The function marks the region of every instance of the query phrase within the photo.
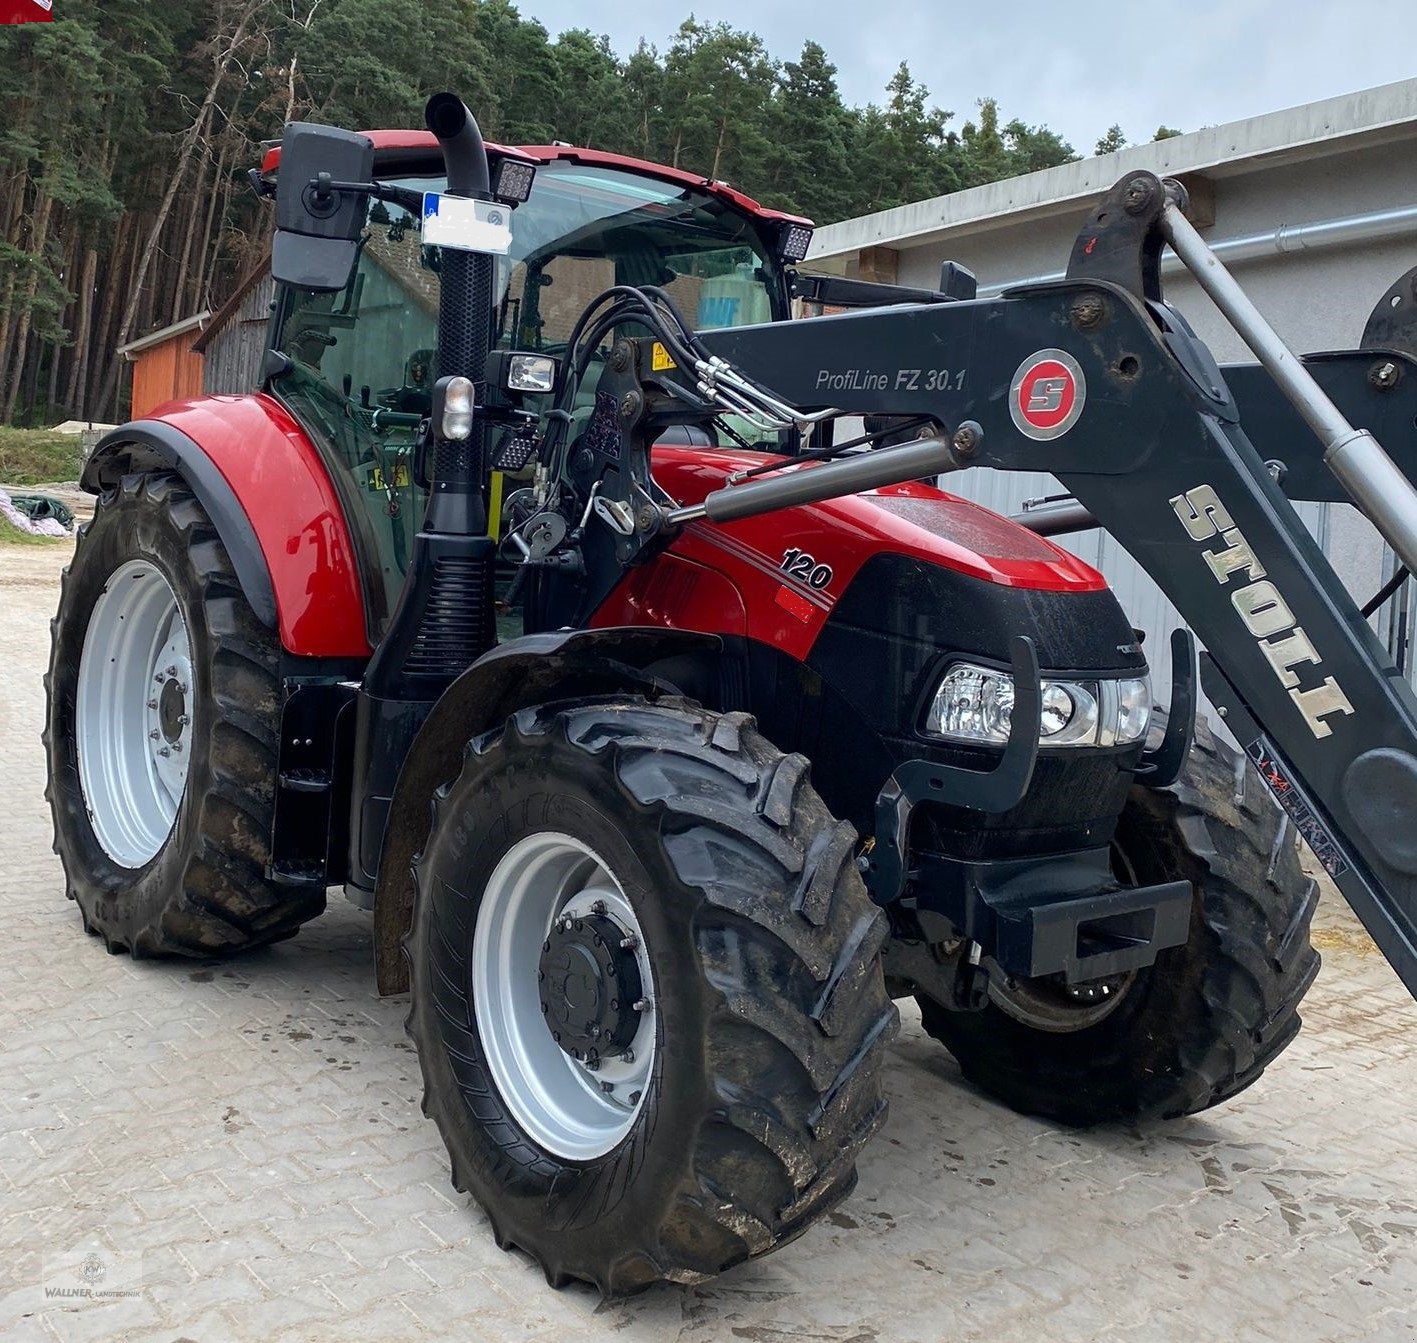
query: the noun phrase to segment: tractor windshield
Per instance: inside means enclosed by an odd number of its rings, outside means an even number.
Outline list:
[[[540,167],[530,201],[513,214],[511,263],[501,268],[500,344],[554,352],[563,346],[582,310],[600,293],[616,284],[664,286],[697,329],[710,329],[770,321],[786,314],[782,275],[758,235],[754,221],[715,196],[617,170],[559,162]]]
[[[372,200],[356,268],[347,289],[335,295],[287,287],[279,299],[274,346],[290,360],[290,368],[270,386],[314,435],[351,500],[367,574],[381,576],[370,588],[371,635],[377,636],[396,601],[425,501],[410,460],[418,422],[428,411],[437,364],[438,253],[420,242],[421,217],[393,203]],[[498,262],[495,310],[490,314],[498,346],[560,353],[581,311],[598,294],[615,284],[661,284],[673,295],[685,315],[703,329],[769,321],[788,314],[783,272],[759,236],[755,221],[712,194],[619,170],[555,162],[539,166],[531,198],[512,213],[512,253]],[[441,177],[404,177],[398,184],[419,191],[440,189]],[[582,398],[592,401],[597,372],[593,366]]]

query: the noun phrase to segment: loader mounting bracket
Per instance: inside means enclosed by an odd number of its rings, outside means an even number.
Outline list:
[[[902,895],[908,876],[905,866],[910,810],[919,803],[927,800],[989,813],[1002,813],[1017,805],[1028,791],[1037,759],[1042,708],[1040,675],[1034,642],[1026,636],[1014,636],[1010,647],[1015,698],[1008,741],[993,770],[976,770],[919,759],[902,762],[887,781],[876,802],[877,831],[864,878],[875,902],[885,906]]]
[[[1417,267],[1413,267],[1393,284],[1376,304],[1366,324],[1359,347],[1366,350],[1394,350],[1417,358]]]
[[[1169,193],[1184,208],[1185,192],[1178,182],[1162,180],[1149,172],[1138,172],[1117,182],[1089,216],[1075,240],[1066,273],[1067,280],[1097,280],[1115,283],[1143,302],[1162,300],[1159,263],[1164,242],[1158,226]]]
[[[1171,632],[1172,691],[1165,733],[1155,750],[1144,753],[1136,771],[1136,777],[1150,788],[1165,788],[1174,783],[1179,776],[1194,743],[1196,714],[1198,706],[1198,677],[1196,640],[1188,628],[1180,627]]]

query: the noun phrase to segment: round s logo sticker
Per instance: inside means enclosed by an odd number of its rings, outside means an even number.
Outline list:
[[[1057,438],[1069,431],[1080,417],[1086,401],[1086,384],[1082,369],[1072,356],[1060,349],[1046,349],[1029,356],[1019,367],[1011,383],[1009,406],[1013,423],[1020,432],[1031,439],[1045,441]]]

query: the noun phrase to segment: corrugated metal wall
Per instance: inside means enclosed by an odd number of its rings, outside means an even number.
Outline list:
[[[275,282],[268,272],[253,287],[243,300],[237,313],[225,322],[206,347],[202,389],[209,394],[240,394],[252,391],[259,383],[261,362],[264,353],[271,306],[275,293]]]

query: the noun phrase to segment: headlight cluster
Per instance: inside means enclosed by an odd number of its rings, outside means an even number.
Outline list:
[[[1133,743],[1145,736],[1150,716],[1150,689],[1146,677],[1086,681],[1042,680],[1041,746],[1113,746]],[[949,668],[933,698],[926,717],[925,730],[934,735],[960,741],[1002,744],[1008,739],[1014,696],[1013,679],[1008,672],[960,661]]]

